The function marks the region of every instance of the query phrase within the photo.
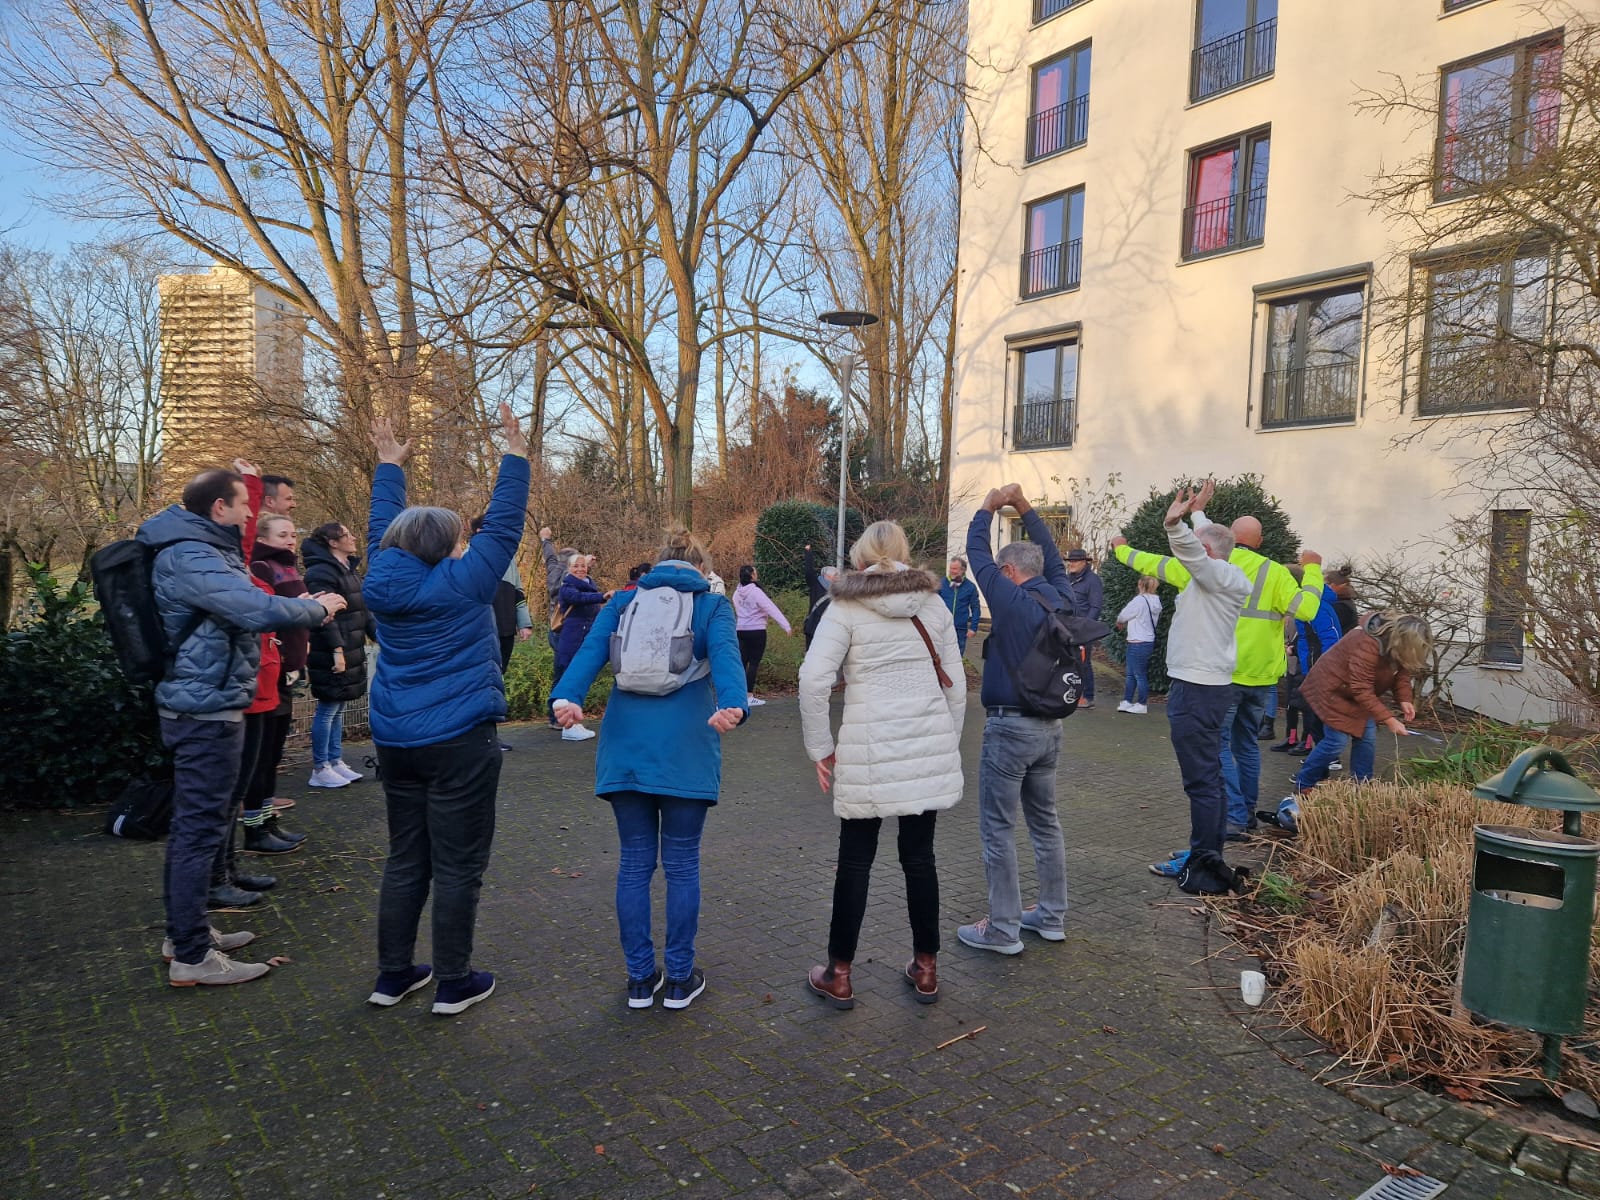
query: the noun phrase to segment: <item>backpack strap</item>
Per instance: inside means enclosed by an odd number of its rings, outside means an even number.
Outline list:
[[[912,616],[911,621],[925,644],[932,660],[939,681],[942,688],[948,689],[952,687],[953,683],[941,663],[930,636],[919,616]]]

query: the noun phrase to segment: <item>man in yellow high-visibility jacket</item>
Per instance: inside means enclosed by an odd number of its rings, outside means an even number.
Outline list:
[[[1230,526],[1237,543],[1228,560],[1241,569],[1251,583],[1251,592],[1236,625],[1235,699],[1224,720],[1221,762],[1228,795],[1227,837],[1239,841],[1258,823],[1255,814],[1260,778],[1260,752],[1258,735],[1269,696],[1273,693],[1287,666],[1283,622],[1285,615],[1309,622],[1320,607],[1323,583],[1320,554],[1302,551],[1303,579],[1297,583],[1286,567],[1261,555],[1262,526],[1257,517],[1243,516]],[[1120,536],[1111,542],[1117,559],[1141,574],[1150,575],[1181,590],[1190,582],[1187,569],[1174,557],[1135,550]],[[1196,529],[1209,523],[1202,512],[1192,514]]]

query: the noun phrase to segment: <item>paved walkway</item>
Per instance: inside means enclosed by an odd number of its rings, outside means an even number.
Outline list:
[[[482,897],[477,960],[501,979],[494,998],[454,1020],[432,1018],[422,995],[389,1011],[367,1008],[384,832],[381,794],[371,781],[334,794],[289,787],[308,848],[271,864],[283,880],[269,905],[218,924],[260,933],[254,952],[293,958],[262,982],[231,989],[169,990],[160,959],[159,848],[100,837],[97,815],[0,814],[0,883],[6,927],[0,1036],[5,1125],[3,1196],[235,1198],[784,1197],[1355,1197],[1402,1157],[1452,1182],[1445,1200],[1561,1196],[1351,1103],[1280,1060],[1225,1014],[1206,974],[1204,925],[1188,900],[1144,866],[1186,840],[1186,815],[1160,709],[1142,719],[1099,708],[1068,721],[1061,777],[1073,904],[1068,939],[1008,959],[946,942],[939,1004],[917,1006],[897,976],[910,950],[892,838],[885,838],[856,973],[857,1008],[836,1013],[806,992],[803,976],[824,951],[837,825],[801,749],[795,701],[775,700],[726,741],[725,791],[707,827],[700,953],[709,989],[687,1012],[626,1010],[612,908],[615,836],[607,807],[590,794],[594,745],[565,745],[541,727],[511,727],[495,854]],[[969,798],[940,821],[939,843],[946,929],[982,914],[984,890],[973,797],[982,712],[973,700],[966,741]]]

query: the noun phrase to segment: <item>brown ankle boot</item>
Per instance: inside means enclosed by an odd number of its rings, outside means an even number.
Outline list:
[[[853,1009],[854,1000],[850,977],[851,963],[831,959],[828,966],[814,966],[809,973],[808,982],[811,989],[826,999],[837,1009]]]
[[[917,952],[905,971],[905,977],[908,984],[913,986],[915,997],[918,1003],[929,1004],[937,1001],[939,992],[935,954]]]

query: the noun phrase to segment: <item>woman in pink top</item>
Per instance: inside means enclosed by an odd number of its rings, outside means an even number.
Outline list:
[[[732,600],[736,618],[736,632],[747,681],[748,708],[766,703],[753,695],[758,668],[766,647],[768,620],[775,620],[789,636],[793,636],[793,630],[783,613],[759,586],[757,572],[752,565],[743,565],[739,572],[739,585],[733,593]]]

